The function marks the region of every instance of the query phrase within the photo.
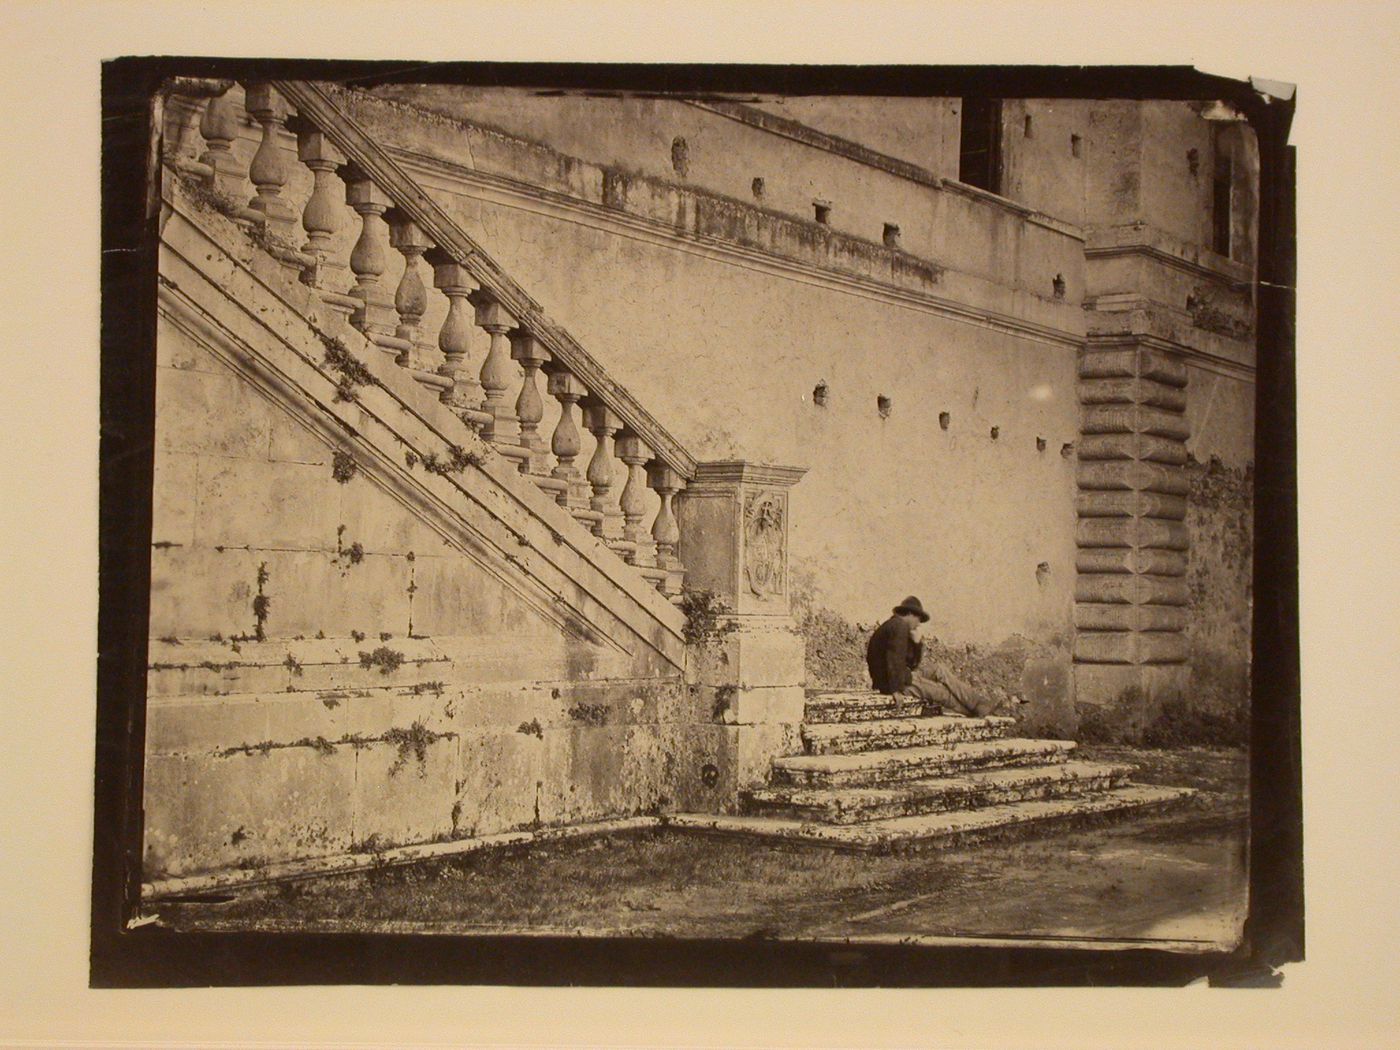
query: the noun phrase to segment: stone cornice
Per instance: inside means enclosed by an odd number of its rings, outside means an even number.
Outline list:
[[[711,236],[697,237],[669,223],[501,175],[470,168],[412,150],[391,148],[391,152],[415,173],[421,183],[450,191],[455,187],[468,186],[478,198],[586,224],[706,257],[735,263],[787,278],[825,286],[837,291],[915,309],[1018,337],[1075,349],[1083,343],[1079,332],[1042,324],[998,310],[973,306],[955,299],[850,272],[799,261],[773,251]],[[942,273],[963,276],[954,270]]]
[[[1254,383],[1256,376],[1256,366],[1214,352],[1204,347],[1186,344],[1157,333],[1126,325],[1123,330],[1093,332],[1087,337],[1085,350],[1089,353],[1129,348],[1144,347],[1160,351],[1193,367],[1231,378]]]
[[[1250,287],[1254,280],[1253,268],[1199,246],[1188,244],[1145,222],[1139,222],[1120,226],[1091,228],[1087,231],[1085,251],[1086,259],[1091,262],[1096,259],[1138,255],[1197,277],[1234,286]]]
[[[786,466],[754,463],[740,460],[702,462],[698,464],[696,474],[686,491],[691,494],[706,490],[718,490],[731,491],[739,485],[747,485],[788,488],[796,484],[808,471],[807,467]]]

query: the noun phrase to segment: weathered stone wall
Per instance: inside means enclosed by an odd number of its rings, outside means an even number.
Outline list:
[[[159,333],[145,818],[147,879],[627,814],[673,805],[703,810],[734,789],[742,727],[723,726],[686,687],[680,671],[641,646],[631,655],[545,621],[504,579],[461,553],[349,458],[184,330],[164,319]]]
[[[1041,100],[1029,99],[1003,101],[1002,196],[1078,225],[1101,220],[1098,207],[1090,207],[1090,179],[1106,165],[1115,163],[1111,152],[1120,144],[1118,122],[1104,119],[1105,108],[1110,112],[1116,103],[1073,100]]]
[[[415,88],[386,89],[436,113],[348,94],[339,99],[518,281],[698,456],[802,464],[812,468],[792,495],[791,566],[809,581],[808,627],[877,623],[903,593],[917,592],[935,615],[930,631],[950,653],[964,653],[1011,681],[1007,653],[1022,654],[1022,690],[1046,698],[1064,723],[1075,572],[1075,467],[1081,419],[1075,372],[1088,304],[1095,336],[1181,354],[1191,373],[1185,413],[1190,452],[1239,468],[1252,457],[1252,312],[1245,269],[1208,252],[1212,125],[1183,103],[1008,101],[1003,137],[1009,204],[977,191],[922,179],[706,108],[659,100],[561,99],[485,91],[462,97]],[[915,135],[922,103],[911,99],[895,116],[912,130],[903,152],[880,136],[879,114],[796,99],[765,110],[859,142],[940,173],[955,174],[957,100],[932,100],[927,136]],[[1210,541],[1190,563],[1209,576],[1216,550]],[[814,197],[832,202],[828,225],[811,221]],[[809,643],[809,678],[814,685],[841,684],[814,670]],[[899,240],[880,244],[885,222],[899,223]],[[1227,138],[1225,147],[1248,159],[1251,143]],[[551,432],[558,408],[550,401],[540,431]],[[1221,603],[1240,620],[1239,589]],[[442,319],[436,302],[423,322],[431,332]],[[1193,516],[1187,530],[1212,526]]]
[[[884,241],[886,224],[898,225],[905,266],[935,259],[939,267],[1049,299],[1057,272],[1067,281],[1066,299],[1076,301],[1082,286],[1079,236],[1070,223],[938,177],[957,177],[956,105],[939,106],[932,126],[941,140],[952,118],[951,171],[910,173],[887,159],[786,135],[706,107],[668,100],[534,97],[521,92],[478,91],[459,97],[458,90],[414,86],[375,88],[375,95],[413,100],[412,108],[355,92],[336,96],[358,122],[384,141],[420,157],[438,158],[470,173],[497,176],[665,223],[678,233],[688,228],[701,238],[751,239],[754,246],[781,254],[810,252],[819,265],[841,265],[832,233],[879,247]],[[956,295],[977,297],[969,305],[1006,307],[992,288],[966,292],[959,286]],[[1052,325],[1074,328],[1036,314],[1033,300],[1025,295],[1012,310]],[[887,253],[875,254],[881,277],[900,270]],[[818,199],[831,205],[824,224],[814,223]],[[772,221],[780,216],[799,222],[797,228]],[[538,212],[541,200],[517,202]]]
[[[1253,545],[1254,383],[1249,379],[1193,367],[1188,411],[1193,435],[1188,442],[1190,487],[1186,523],[1191,539],[1187,577],[1191,599],[1191,614],[1187,630],[1190,671],[1189,706],[1234,728],[1236,739],[1243,739],[1248,721],[1251,667]]]
[[[1003,196],[1038,211],[1085,227],[1144,223],[1186,244],[1210,247],[1212,240],[1212,193],[1216,154],[1230,157],[1235,166],[1231,209],[1234,217],[1231,258],[1252,266],[1257,228],[1258,147],[1248,126],[1234,121],[1202,119],[1206,104],[1180,101],[1048,100],[1026,99],[1003,102]]]
[[[653,409],[700,459],[749,458],[811,467],[792,497],[793,562],[822,572],[825,602],[855,619],[872,616],[907,593],[919,593],[950,634],[993,642],[1014,631],[1037,634],[1063,627],[1072,568],[1072,463],[1060,451],[1075,440],[1074,349],[1038,343],[861,295],[774,276],[766,279],[732,263],[483,204],[460,216],[582,341],[606,354],[610,373]],[[824,384],[825,405],[813,397]]]

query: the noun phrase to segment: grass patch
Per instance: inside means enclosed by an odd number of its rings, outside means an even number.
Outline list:
[[[1079,726],[1075,737],[1080,743],[1108,745],[1127,744],[1162,749],[1197,747],[1246,748],[1249,741],[1248,703],[1220,711],[1190,704],[1180,695],[1169,696],[1155,706],[1135,687],[1124,690],[1111,704],[1078,704]]]

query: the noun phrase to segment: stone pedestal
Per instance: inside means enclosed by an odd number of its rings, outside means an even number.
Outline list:
[[[761,465],[740,461],[700,463],[679,504],[680,558],[686,569],[687,588],[714,592],[739,616],[787,618],[790,611],[788,588],[788,491],[806,472],[804,468]]]
[[[696,724],[725,727],[723,732],[700,733],[696,738],[725,753],[715,755],[713,765],[733,773],[698,801],[706,809],[733,810],[740,791],[766,782],[772,757],[800,750],[799,728],[804,710],[804,646],[791,617],[788,582],[788,490],[805,473],[804,469],[732,461],[701,464],[678,502],[679,550],[690,598],[692,640],[687,652],[687,672],[692,718]]]

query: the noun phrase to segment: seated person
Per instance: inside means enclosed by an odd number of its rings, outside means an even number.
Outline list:
[[[998,711],[1006,704],[1019,704],[1025,702],[1016,697],[992,698],[958,678],[945,668],[936,664],[930,668],[932,677],[925,677],[916,673],[923,655],[923,648],[918,636],[918,626],[930,620],[918,598],[911,596],[893,610],[894,615],[875,630],[867,646],[867,663],[874,688],[882,693],[896,696],[896,715],[901,716],[906,713],[905,697],[923,703],[906,705],[911,712],[922,706],[925,713],[939,714],[945,709],[971,717],[985,717]]]

